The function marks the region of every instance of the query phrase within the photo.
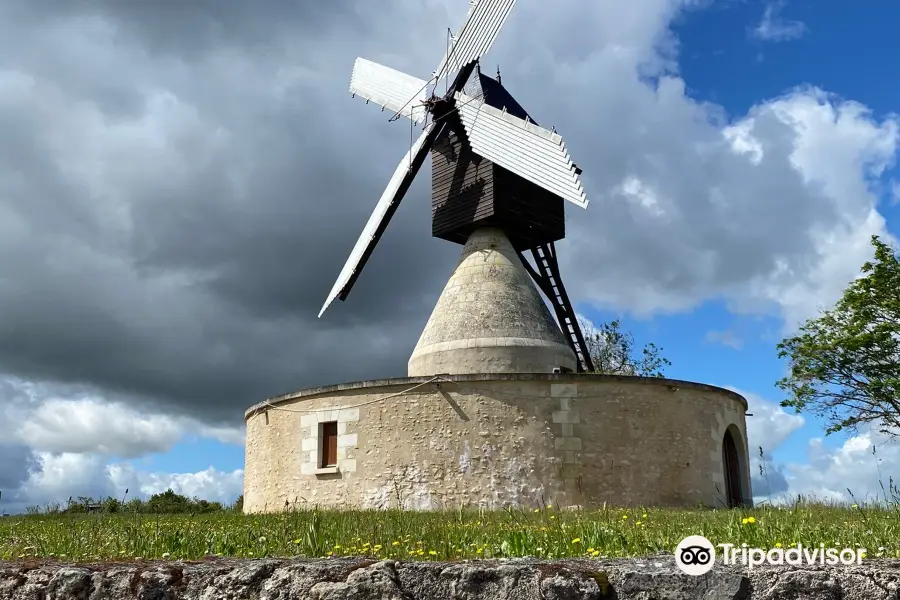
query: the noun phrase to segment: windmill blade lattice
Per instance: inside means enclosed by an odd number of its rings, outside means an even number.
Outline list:
[[[583,208],[587,207],[588,201],[574,165],[560,135],[488,105],[480,100],[471,98],[461,93],[456,93],[457,107],[472,149],[481,156],[539,186]]]
[[[490,49],[515,4],[517,0],[472,0],[465,21],[454,38],[448,51],[439,63],[434,75],[436,79],[456,73],[464,67],[487,53]]]
[[[351,76],[350,90],[353,94],[412,120],[416,125],[424,121],[428,113],[423,105],[426,98],[428,82],[369,60],[357,57]]]

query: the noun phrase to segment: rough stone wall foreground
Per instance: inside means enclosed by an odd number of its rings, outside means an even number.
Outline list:
[[[670,554],[656,557],[612,561],[578,560],[552,562],[524,559],[462,563],[371,561],[357,559],[301,560],[219,560],[195,563],[169,561],[78,566],[59,564],[0,563],[0,600],[178,600],[183,599],[236,600],[583,600],[884,600],[899,598],[900,562],[873,561],[850,567],[766,567],[747,572],[720,566],[700,578],[679,573]]]

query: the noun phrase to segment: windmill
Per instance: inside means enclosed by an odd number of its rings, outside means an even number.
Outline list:
[[[526,271],[548,299],[579,371],[594,370],[583,336],[561,278],[554,243],[565,235],[564,204],[566,200],[586,209],[588,202],[579,178],[581,170],[573,164],[559,134],[539,126],[502,85],[498,69],[497,79],[482,74],[478,60],[489,50],[517,0],[472,0],[464,23],[455,36],[451,36],[447,51],[428,82],[362,58],[356,60],[351,77],[350,92],[393,113],[390,120],[409,119],[413,126],[423,125],[423,130],[398,165],[320,311],[319,318],[335,298],[345,300],[408,189],[430,152],[432,159],[432,236],[461,244],[470,244],[477,232],[490,228],[503,233]],[[531,252],[535,266],[526,258],[525,253]]]

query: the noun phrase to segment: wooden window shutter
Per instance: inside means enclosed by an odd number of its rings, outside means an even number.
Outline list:
[[[321,424],[322,451],[320,465],[321,468],[337,466],[337,422],[326,422]]]

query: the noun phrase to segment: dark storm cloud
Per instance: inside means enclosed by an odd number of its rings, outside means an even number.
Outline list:
[[[430,238],[427,168],[411,191],[347,302],[334,304],[321,321],[315,316],[408,141],[408,124],[386,124],[387,115],[350,97],[346,87],[357,50],[341,40],[367,31],[353,4],[290,3],[239,8],[242,3],[92,3],[40,15],[48,3],[8,6],[3,33],[15,27],[10,17],[28,21],[34,47],[0,45],[0,89],[9,90],[0,104],[0,213],[7,217],[0,261],[0,370],[25,378],[82,384],[216,420],[239,420],[243,407],[264,397],[302,387],[352,379],[400,375],[459,248]],[[323,27],[332,28],[334,44],[303,40]],[[368,28],[384,32],[385,19]]]
[[[33,452],[27,446],[20,444],[7,444],[0,440],[0,492],[17,488],[28,479],[30,475],[40,471],[41,467]]]

